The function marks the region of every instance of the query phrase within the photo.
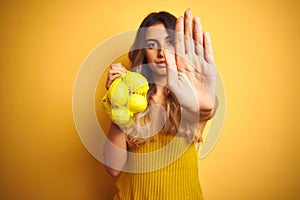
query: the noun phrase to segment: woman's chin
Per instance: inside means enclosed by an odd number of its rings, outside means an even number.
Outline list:
[[[163,76],[163,77],[167,75],[167,73],[166,68],[160,68],[155,71],[155,75],[159,76]]]

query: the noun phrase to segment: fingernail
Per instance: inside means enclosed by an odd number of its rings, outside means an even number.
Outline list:
[[[190,8],[188,8],[187,11],[187,15],[190,17],[192,14],[192,12]]]
[[[182,21],[183,17],[181,15],[179,18],[178,16],[177,23],[180,23]]]

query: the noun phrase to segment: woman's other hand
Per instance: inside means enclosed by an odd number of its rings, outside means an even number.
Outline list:
[[[116,64],[111,64],[110,70],[108,72],[106,83],[106,89],[108,90],[113,81],[117,78],[121,76],[121,75],[126,73],[126,68],[120,63],[114,63]]]

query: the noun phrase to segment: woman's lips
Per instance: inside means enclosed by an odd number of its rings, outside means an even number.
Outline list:
[[[158,66],[163,68],[167,66],[165,61],[159,61],[161,62],[157,62],[157,64]]]

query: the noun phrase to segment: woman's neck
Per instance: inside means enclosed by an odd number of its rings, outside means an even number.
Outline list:
[[[156,85],[156,91],[155,95],[160,96],[167,96],[168,91],[166,87],[164,85],[158,84],[156,82],[155,87]]]
[[[168,92],[166,87],[162,85],[158,84],[155,84],[156,88],[156,93],[151,96],[152,102],[152,103],[157,104],[159,104],[163,106],[166,106],[167,98],[167,96]]]

